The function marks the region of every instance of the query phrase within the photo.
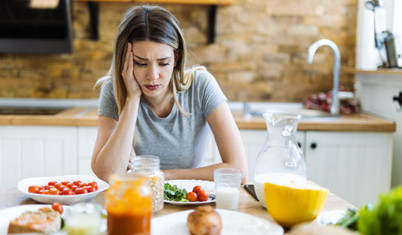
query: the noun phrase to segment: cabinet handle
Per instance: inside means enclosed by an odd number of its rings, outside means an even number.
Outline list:
[[[316,149],[317,145],[314,141],[313,144],[312,142],[310,146],[311,148],[312,149]]]
[[[301,142],[297,142],[297,143],[300,149],[302,146]]]

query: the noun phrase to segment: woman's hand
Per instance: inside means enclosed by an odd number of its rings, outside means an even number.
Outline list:
[[[130,153],[130,157],[129,162],[127,167],[127,171],[129,171],[133,170],[132,168],[134,161],[134,159],[136,156],[135,152],[133,147],[132,146]]]
[[[136,96],[141,96],[142,92],[142,91],[137,81],[134,76],[134,61],[133,57],[132,44],[128,42],[127,46],[127,50],[125,58],[123,67],[122,74],[121,74],[123,78],[127,93],[127,98],[130,98]]]

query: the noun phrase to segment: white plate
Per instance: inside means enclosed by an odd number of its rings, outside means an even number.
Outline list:
[[[180,188],[186,189],[188,191],[186,192],[191,192],[195,186],[200,185],[198,186],[202,186],[207,193],[213,193],[215,187],[215,183],[213,181],[193,180],[170,180],[165,182],[173,185],[171,186],[176,185]],[[216,200],[210,198],[206,201],[186,202],[181,202],[165,200],[163,201],[166,203],[178,205],[195,205],[206,204],[216,202]]]
[[[45,207],[51,207],[51,205],[39,204],[35,205],[24,205],[13,207],[7,208],[3,210],[0,211],[0,235],[6,235],[8,231],[9,222],[17,217],[26,211],[36,211],[40,208]],[[65,210],[69,207],[63,206],[63,209]]]
[[[13,207],[7,208],[3,210],[0,211],[0,235],[6,235],[8,231],[8,228],[10,221],[14,219],[26,211],[36,211],[40,208],[45,207],[51,207],[51,205],[49,204],[33,204],[31,205],[24,205]],[[72,211],[74,207],[67,206],[63,205],[64,212],[63,210],[62,217],[64,218],[69,215]],[[106,232],[106,226],[107,228],[106,219],[102,219],[100,230],[101,233]],[[54,235],[65,235],[66,233],[62,231],[58,231],[60,232],[52,233]]]
[[[316,221],[317,223],[321,225],[336,224],[339,220],[345,216],[345,210],[333,210],[329,211],[322,212],[317,216]]]
[[[17,186],[18,189],[30,197],[34,200],[43,203],[50,203],[57,202],[66,205],[72,204],[89,200],[93,199],[97,194],[109,188],[109,184],[95,177],[86,175],[67,175],[65,176],[56,176],[42,177],[28,178],[20,181]],[[84,194],[74,195],[44,195],[40,194],[30,193],[28,191],[29,186],[36,185],[36,186],[47,185],[49,181],[55,181],[59,182],[64,181],[76,181],[79,180],[86,184],[87,183],[94,181],[98,183],[98,189],[97,191]]]
[[[216,209],[216,211],[220,214],[222,221],[222,228],[221,235],[259,235],[263,234],[276,235],[281,235],[285,232],[282,227],[274,223],[259,217],[254,216],[235,211]],[[195,210],[188,210],[180,212],[174,213],[152,219],[151,226],[152,235],[169,235],[173,234],[180,235],[190,235],[187,225],[187,215]]]

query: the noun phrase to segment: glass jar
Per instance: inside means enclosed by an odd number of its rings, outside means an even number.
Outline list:
[[[151,155],[142,155],[140,156],[135,156],[132,161],[131,172],[135,172],[143,174],[150,178],[150,183],[151,189],[153,193],[153,201],[152,205],[153,211],[155,214],[163,209],[164,201],[163,192],[164,194],[164,175],[160,168],[160,161],[159,157]]]
[[[282,179],[288,179],[295,182],[306,183],[306,166],[304,157],[302,152],[296,141],[296,134],[298,122],[302,116],[299,114],[294,114],[275,112],[270,112],[263,115],[267,126],[267,135],[265,143],[257,157],[254,166],[254,174],[253,179],[257,196],[262,206],[266,208],[264,192],[264,183],[274,181],[279,178]]]
[[[101,206],[96,204],[88,203],[81,203],[70,207],[69,209],[64,212],[65,230],[68,235],[78,235],[82,234],[89,235],[99,235],[101,226]]]
[[[107,226],[108,234],[113,235],[130,235],[134,234],[151,235],[152,200],[152,192],[149,183],[149,178],[141,174],[131,173],[126,175],[112,176],[110,188],[106,192],[106,205],[105,205],[107,212]]]

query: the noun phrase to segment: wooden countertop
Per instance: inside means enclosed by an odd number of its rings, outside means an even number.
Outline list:
[[[325,118],[303,119],[299,122],[298,129],[300,131],[337,131],[360,132],[395,132],[396,128],[395,122],[374,117],[366,114],[360,113],[361,114],[344,115],[339,118]],[[66,110],[55,115],[0,115],[0,125],[32,125],[55,126],[97,126],[98,121],[97,108],[78,107]],[[262,117],[252,117],[248,119],[241,115],[234,113],[234,116],[239,129],[259,129],[266,130],[266,123]]]
[[[258,201],[257,201],[251,196],[242,188],[240,195],[239,206],[238,211],[259,217],[268,220],[272,222],[274,221],[267,211],[267,210],[262,207]],[[15,206],[30,204],[39,204],[22,193],[15,187],[11,188],[0,188],[0,199],[2,203],[0,205],[0,210]],[[322,211],[322,212],[334,210],[345,210],[353,205],[330,192],[328,195],[327,200]],[[157,217],[170,214],[176,212],[187,210],[195,209],[197,206],[183,206],[179,205],[165,204],[162,211],[155,215]],[[105,199],[105,194],[106,193],[102,192],[97,195],[95,199],[90,202],[104,205]],[[215,207],[214,203],[210,204]]]

